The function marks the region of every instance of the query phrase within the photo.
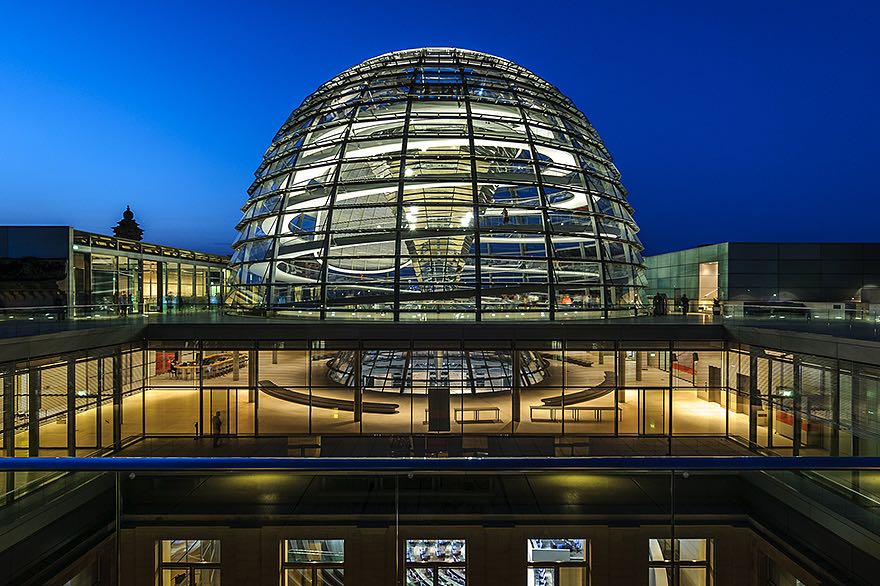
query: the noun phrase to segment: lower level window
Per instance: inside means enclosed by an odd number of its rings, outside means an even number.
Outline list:
[[[588,541],[581,539],[528,539],[527,544],[527,586],[586,586],[589,582],[589,568]]]
[[[159,586],[220,586],[220,540],[161,540],[158,545],[159,552],[158,579]]]
[[[344,586],[344,540],[328,539],[288,539],[283,542],[282,560],[283,586]]]
[[[467,582],[465,540],[459,539],[434,539],[430,540],[407,540],[405,560],[406,586],[466,586]]]
[[[712,544],[711,539],[649,539],[649,586],[709,586],[713,583]]]

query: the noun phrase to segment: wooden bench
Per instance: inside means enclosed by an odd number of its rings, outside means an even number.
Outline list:
[[[603,421],[602,414],[606,412],[613,412],[617,409],[617,420],[621,420],[622,414],[622,410],[613,406],[595,406],[591,407],[579,406],[569,406],[563,407],[549,406],[546,405],[542,406],[530,406],[530,418],[532,422],[560,422],[564,416],[566,421],[577,422],[584,422],[588,419],[580,417],[582,413],[586,414],[588,412],[592,414],[592,421]],[[547,415],[540,415],[543,411]],[[536,411],[539,415],[536,418]]]
[[[496,423],[500,422],[500,409],[496,407],[485,407],[481,408],[454,408],[454,418],[455,422],[460,424],[479,423]],[[429,410],[425,409],[425,419],[424,424],[428,424]]]
[[[312,395],[280,387],[271,381],[264,380],[259,383],[262,391],[271,396],[279,399],[303,405],[310,405],[314,407],[329,409],[338,409],[343,411],[354,412],[354,400],[339,399]],[[399,404],[370,402],[364,401],[362,405],[363,413],[388,414],[394,414],[398,413]]]

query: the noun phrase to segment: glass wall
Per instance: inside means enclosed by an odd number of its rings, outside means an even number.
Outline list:
[[[50,357],[6,365],[2,368],[3,396],[2,406],[4,413],[2,420],[4,442],[8,438],[14,438],[14,448],[4,443],[4,453],[10,456],[43,456],[92,455],[103,449],[112,449],[144,435],[144,390],[145,373],[142,347],[125,345],[103,348],[67,355]]]
[[[223,277],[224,269],[219,267],[170,261],[149,260],[135,257],[100,253],[74,252],[74,316],[122,316],[150,312],[204,309],[221,304],[224,288]]]
[[[876,415],[880,400],[880,366],[718,341],[667,342],[548,340],[499,340],[382,342],[375,340],[307,340],[283,341],[223,341],[149,342],[147,346],[110,347],[2,365],[3,444],[6,455],[84,455],[144,437],[288,437],[291,453],[307,455],[341,453],[412,456],[475,455],[600,455],[614,438],[654,438],[659,450],[674,450],[673,440],[736,454],[748,449],[788,455],[880,455],[880,429]],[[370,437],[346,444],[344,436]]]

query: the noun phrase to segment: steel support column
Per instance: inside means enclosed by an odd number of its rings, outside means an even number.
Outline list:
[[[757,429],[758,425],[758,412],[760,408],[760,396],[758,386],[758,357],[753,348],[749,355],[749,434],[749,446],[753,449],[758,447]]]
[[[122,402],[123,400],[122,377],[122,357],[121,348],[117,348],[112,356],[112,394],[113,416],[113,425],[112,429],[113,437],[113,446],[115,450],[121,448],[122,438],[123,408]]]
[[[37,368],[29,368],[28,373],[28,452],[29,456],[34,457],[39,455],[40,433],[40,417],[41,399],[40,395],[41,379],[41,371]]]
[[[66,366],[66,404],[67,436],[68,456],[76,456],[76,361],[75,357],[69,357]]]

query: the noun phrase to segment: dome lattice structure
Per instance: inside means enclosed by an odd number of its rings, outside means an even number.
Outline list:
[[[631,315],[639,307],[644,278],[638,230],[618,172],[602,140],[584,115],[558,89],[531,72],[507,60],[474,51],[434,48],[394,52],[368,60],[327,81],[290,115],[266,151],[245,205],[231,263],[235,276],[231,299],[232,305],[324,318],[362,317],[393,320],[450,319],[559,319]]]

